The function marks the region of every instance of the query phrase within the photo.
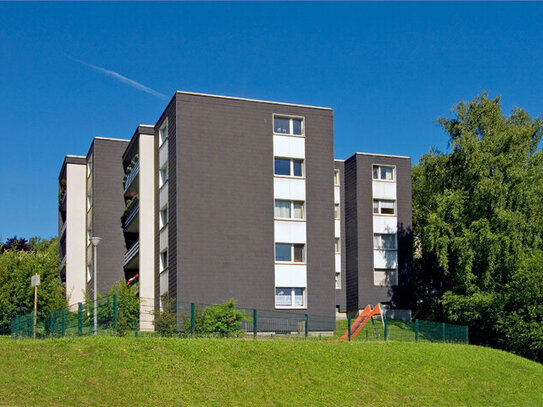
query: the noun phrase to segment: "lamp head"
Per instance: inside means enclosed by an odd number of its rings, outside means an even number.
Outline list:
[[[98,247],[98,245],[102,239],[102,238],[94,236],[89,239],[92,245],[96,247],[97,245]]]

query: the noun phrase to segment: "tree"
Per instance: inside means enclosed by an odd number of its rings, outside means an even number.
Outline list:
[[[12,250],[30,252],[32,251],[32,247],[25,238],[17,238],[17,235],[12,238],[7,239],[5,243],[0,244],[0,253],[3,253],[5,251]]]
[[[451,118],[440,117],[438,121],[450,138],[450,152],[444,153],[434,150],[423,156],[413,170],[413,214],[415,250],[415,286],[418,317],[443,319],[470,325],[470,340],[476,343],[499,347],[543,362],[543,154],[538,148],[543,132],[542,119],[532,119],[523,109],[515,108],[510,116],[502,115],[500,98],[490,99],[486,93],[469,102],[461,102],[455,107]]]
[[[36,273],[40,274],[41,284],[38,290],[38,316],[44,316],[51,311],[59,310],[66,307],[66,303],[58,275],[58,247],[56,238],[48,239],[47,244],[43,243],[40,250],[33,251],[22,248],[19,243],[13,244],[13,242],[23,242],[27,244],[25,239],[14,238],[7,240],[12,242],[7,248],[4,244],[4,250],[0,255],[0,331],[9,332],[11,322],[17,314],[27,313],[33,311],[34,291],[30,284],[30,277]]]

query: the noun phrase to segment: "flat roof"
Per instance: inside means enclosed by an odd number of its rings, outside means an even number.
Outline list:
[[[94,139],[104,140],[115,141],[119,141],[128,142],[131,140],[127,139],[110,138],[108,137],[94,137]]]
[[[255,99],[228,96],[209,94],[193,92],[181,91],[175,91],[178,93],[190,95],[212,97],[217,98],[237,100],[254,102],[261,103],[277,104],[282,105],[299,107],[308,108],[322,109],[327,110],[333,110],[332,108],[326,107],[315,106],[298,104],[278,102],[274,101],[270,101]]]
[[[385,157],[398,158],[406,159],[410,159],[410,157],[408,156],[393,155],[387,154],[369,153],[360,152],[356,152],[355,155],[377,156]]]

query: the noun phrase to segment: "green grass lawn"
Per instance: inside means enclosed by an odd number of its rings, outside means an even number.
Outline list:
[[[267,406],[543,406],[543,365],[501,351],[473,346],[431,343],[375,342],[355,341],[350,343],[313,339],[197,339],[85,337],[39,340],[15,340],[0,337],[0,406],[218,406],[241,405]]]

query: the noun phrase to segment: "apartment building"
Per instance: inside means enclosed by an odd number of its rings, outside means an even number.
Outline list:
[[[97,258],[99,292],[103,293],[120,278],[137,285],[142,304],[140,330],[153,330],[153,310],[160,307],[160,297],[166,293],[178,303],[218,303],[234,298],[240,307],[324,316],[320,323],[310,324],[310,330],[333,330],[336,306],[341,313],[373,302],[388,301],[393,305],[394,270],[405,260],[400,255],[395,263],[390,252],[383,253],[388,262],[384,268],[372,242],[385,224],[391,236],[400,226],[411,228],[409,159],[357,154],[344,162],[333,158],[333,110],[326,108],[177,91],[155,125],[139,125],[130,140],[95,139],[87,157],[66,158],[61,174],[86,166],[85,197],[82,203],[74,199],[75,210],[59,213],[59,220],[86,211],[84,229],[87,239],[80,237],[64,249],[69,255],[73,245],[86,245],[90,236],[101,236]],[[84,262],[76,249],[65,261],[66,282],[79,281],[86,272],[87,293],[91,291],[93,258],[88,246],[83,248]],[[398,213],[384,214],[373,214],[373,199],[393,200]],[[372,179],[373,165],[387,165],[393,168],[393,180]],[[65,183],[68,203],[70,190],[78,191],[69,178]],[[70,258],[80,259],[69,268]],[[392,237],[384,236],[386,246]],[[79,289],[70,288],[70,296]],[[385,220],[373,219],[391,215]]]

